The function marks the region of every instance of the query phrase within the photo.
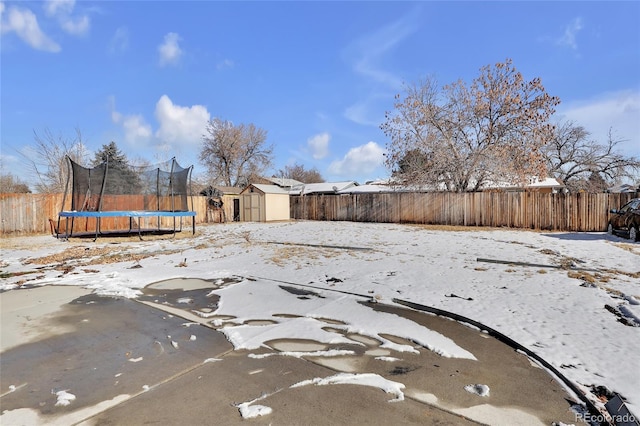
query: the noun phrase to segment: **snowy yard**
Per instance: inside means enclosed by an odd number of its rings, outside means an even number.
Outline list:
[[[272,300],[268,296],[269,285],[288,283],[360,295],[389,304],[396,298],[442,309],[474,319],[506,335],[538,354],[587,392],[602,386],[625,397],[632,412],[640,412],[640,244],[601,233],[552,233],[515,230],[449,229],[423,226],[337,222],[284,222],[280,223],[235,223],[198,227],[195,238],[185,231],[175,239],[148,237],[144,242],[133,238],[63,241],[44,236],[1,239],[2,254],[0,290],[9,290],[22,286],[61,285],[80,286],[92,289],[97,293],[135,298],[141,296],[140,289],[152,283],[173,278],[192,278],[249,282],[255,295],[236,305],[221,305],[216,317],[234,316],[237,321],[260,320],[254,317],[256,303],[278,313],[278,303],[291,303],[285,299]],[[323,341],[322,331],[311,329],[301,320],[276,329],[269,335],[252,335],[249,327],[236,327],[226,335],[236,348],[256,348],[266,339],[301,338]],[[346,313],[338,304],[321,313],[322,317],[350,324],[360,324],[355,316],[367,314],[354,309]],[[450,343],[426,335],[421,337],[444,356],[473,357]],[[364,335],[390,331],[377,329],[391,324],[370,324],[357,330]],[[411,333],[406,323],[391,331]],[[240,287],[229,285],[223,292],[239,291]],[[383,342],[392,348],[394,342]]]

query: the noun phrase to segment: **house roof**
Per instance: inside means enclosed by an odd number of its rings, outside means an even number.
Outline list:
[[[224,194],[235,195],[239,194],[242,192],[243,188],[239,187],[225,186],[214,186],[214,187]]]
[[[303,184],[292,189],[289,193],[293,195],[322,194],[320,193],[329,194],[333,194],[358,185],[356,181],[345,181],[343,182],[327,182],[319,183]]]
[[[564,188],[565,186],[560,179],[554,178],[546,178],[541,180],[537,179],[533,182],[526,186],[529,188]]]
[[[393,185],[371,184],[366,184],[364,185],[352,186],[338,192],[340,194],[367,193],[392,193],[413,191],[413,189],[406,187]]]
[[[640,192],[640,186],[636,186],[628,184],[621,184],[609,188],[608,187],[607,192],[612,193],[627,193]]]
[[[531,178],[528,184],[523,186],[517,185],[511,182],[493,182],[489,181],[482,185],[482,190],[499,190],[520,189],[524,188],[535,189],[548,188],[555,189],[559,189],[566,188],[562,180],[548,177],[543,179],[535,178]]]
[[[250,192],[250,188],[253,187],[266,194],[284,194],[288,196],[289,192],[276,185],[266,184],[251,184],[245,188],[241,193]]]
[[[286,178],[270,177],[264,177],[263,179],[272,183],[280,187],[287,188],[292,188],[296,186],[303,185],[304,185],[304,183],[300,181],[293,179]]]

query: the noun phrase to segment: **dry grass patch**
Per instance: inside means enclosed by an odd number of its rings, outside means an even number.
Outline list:
[[[181,252],[183,250],[157,250],[152,252],[140,253],[128,253],[124,251],[122,247],[113,246],[97,247],[76,246],[65,249],[61,252],[46,256],[24,260],[24,264],[47,265],[56,264],[55,269],[64,268],[64,264],[68,262],[76,262],[78,266],[83,266],[118,263],[125,262],[138,262],[146,258],[161,255],[168,255]]]
[[[299,268],[314,261],[321,259],[332,258],[340,256],[341,254],[340,250],[336,250],[324,248],[315,248],[303,246],[286,246],[276,248],[269,260],[275,264],[282,267],[293,262],[297,262]]]
[[[637,255],[640,255],[640,245],[631,243],[613,243],[613,245],[617,247],[630,252]]]
[[[602,271],[613,275],[622,275],[627,276],[631,278],[640,278],[640,271],[636,272],[631,272],[623,271],[615,269],[607,269]]]
[[[593,273],[588,271],[568,271],[568,277],[582,280],[582,281],[593,284],[600,282],[601,283],[606,283],[611,280],[611,276],[607,274],[596,272]]]
[[[592,274],[588,272],[582,271],[571,271],[567,274],[569,278],[572,278],[577,279],[590,283],[595,283],[597,282],[596,277]]]
[[[46,256],[28,259],[23,263],[25,264],[48,265],[46,264],[61,263],[90,257],[101,256],[107,256],[116,251],[121,251],[121,248],[109,247],[93,247],[93,248],[82,246],[74,246],[66,249],[61,252]]]

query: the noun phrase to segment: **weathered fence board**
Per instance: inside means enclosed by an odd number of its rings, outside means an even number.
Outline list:
[[[530,192],[484,193],[368,193],[344,195],[313,195],[291,196],[291,219],[341,221],[405,223],[522,228],[545,230],[595,232],[606,230],[610,208],[618,208],[634,197],[640,197],[640,193],[609,194],[605,193],[597,194],[578,193],[574,194],[550,194]]]
[[[58,226],[58,213],[62,210],[63,194],[0,194],[0,235],[17,234],[48,233],[52,231],[51,226]],[[157,206],[170,208],[170,200],[147,199],[141,195],[103,196],[103,208],[111,210],[145,210],[145,206]],[[128,230],[130,225],[129,218],[121,217],[101,218],[100,227],[102,231],[117,230]],[[207,222],[207,197],[194,196],[193,201],[196,214],[196,224]],[[96,218],[75,218],[73,222],[73,232],[95,232]],[[158,218],[144,219],[144,228],[153,228],[158,227]],[[174,218],[168,217],[159,218],[161,227],[173,227]],[[67,221],[63,219],[60,223],[60,231],[64,232]],[[132,228],[137,229],[139,219],[134,219]],[[65,210],[70,209],[70,200],[67,196]],[[191,223],[189,218],[187,226]]]

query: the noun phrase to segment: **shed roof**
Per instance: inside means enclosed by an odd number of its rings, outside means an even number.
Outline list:
[[[268,194],[281,194],[288,195],[289,193],[285,190],[276,185],[266,184],[251,184],[245,188],[241,193],[250,192],[252,187],[257,189],[261,192]]]

